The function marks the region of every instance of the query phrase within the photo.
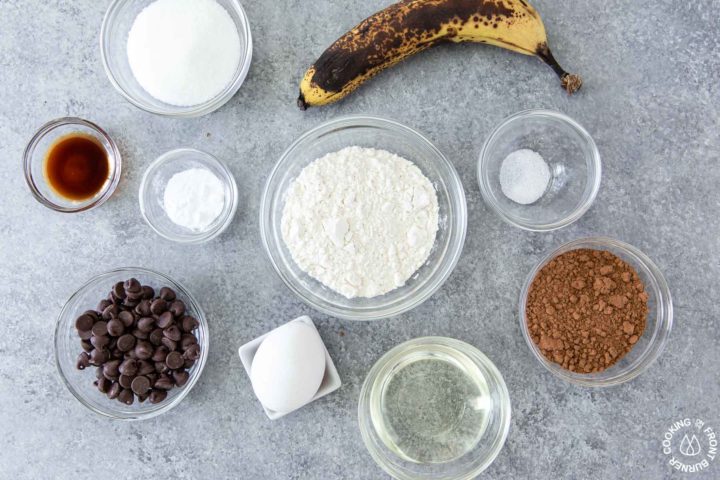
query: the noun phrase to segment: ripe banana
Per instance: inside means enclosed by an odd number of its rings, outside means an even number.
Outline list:
[[[301,82],[298,106],[302,109],[312,106],[321,106],[340,100],[378,73],[410,56],[443,42],[476,42],[498,46],[523,54],[537,56],[554,70],[560,78],[562,86],[569,94],[577,91],[582,85],[581,77],[565,72],[554,58],[548,47],[545,28],[538,12],[525,0],[402,0],[368,18],[333,43],[308,70]]]

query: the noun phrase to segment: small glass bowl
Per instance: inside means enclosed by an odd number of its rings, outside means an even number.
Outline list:
[[[620,241],[605,237],[594,237],[575,240],[563,245],[548,255],[529,273],[521,292],[519,306],[519,317],[521,329],[526,342],[537,360],[548,370],[555,375],[573,384],[589,387],[607,387],[621,384],[633,379],[646,371],[661,354],[668,340],[673,322],[673,305],[668,285],[664,277],[652,260],[635,247]],[[619,361],[609,368],[601,372],[586,374],[572,372],[545,358],[530,336],[525,313],[527,298],[532,282],[541,269],[554,259],[567,252],[579,249],[588,249],[608,251],[616,255],[635,269],[644,284],[649,295],[648,312],[645,331],[633,348]]]
[[[64,384],[80,403],[95,413],[115,419],[126,420],[142,420],[152,418],[168,411],[180,403],[188,394],[198,380],[206,364],[209,346],[209,335],[208,324],[204,314],[198,303],[184,287],[165,275],[148,269],[129,267],[114,270],[95,276],[77,290],[65,304],[59,315],[55,331],[55,356],[57,368]],[[162,287],[167,286],[175,291],[178,299],[182,300],[186,305],[187,312],[198,320],[199,325],[195,333],[201,348],[200,357],[189,371],[189,379],[184,387],[170,390],[166,399],[158,404],[152,404],[147,400],[143,403],[139,403],[136,397],[133,404],[128,406],[118,401],[109,399],[94,386],[95,375],[94,366],[81,371],[76,368],[76,361],[82,350],[75,326],[75,320],[83,311],[95,309],[101,299],[106,298],[115,283],[134,277],[144,285],[149,285],[157,291]]]
[[[154,98],[136,80],[130,66],[127,53],[127,44],[129,32],[137,15],[155,0],[114,0],[106,12],[102,25],[100,36],[101,55],[105,71],[112,85],[131,103],[142,110],[159,115],[185,118],[202,116],[214,111],[229,101],[237,92],[245,80],[251,64],[253,46],[249,22],[242,6],[237,0],[216,0],[230,14],[237,28],[241,43],[241,59],[232,80],[223,91],[205,103],[191,106],[178,106],[165,103]]]
[[[397,346],[381,357],[370,370],[361,390],[358,411],[359,424],[364,443],[376,463],[388,474],[400,480],[438,480],[442,479],[467,480],[475,478],[493,462],[503,447],[509,431],[511,415],[511,407],[508,390],[502,376],[496,367],[486,356],[473,346],[457,340],[439,337],[427,337],[412,340]],[[400,371],[416,362],[429,360],[446,362],[456,369],[475,372],[484,384],[485,397],[459,398],[460,417],[469,409],[485,409],[487,412],[475,444],[467,447],[465,453],[451,460],[430,462],[419,462],[396,450],[391,443],[392,433],[383,427],[382,413],[386,395],[392,388],[392,378]],[[440,444],[454,441],[449,435],[459,418],[443,419],[428,411],[426,406],[422,405],[419,410],[407,412],[408,417],[419,417],[446,422],[436,426],[440,433],[436,436]],[[421,382],[416,370],[408,381]],[[408,408],[418,407],[410,401]],[[409,387],[422,389],[422,384]]]
[[[599,152],[592,138],[580,124],[562,113],[546,110],[528,110],[516,114],[504,120],[490,135],[483,146],[478,164],[478,181],[484,201],[507,223],[526,230],[542,232],[555,230],[569,225],[581,218],[591,206],[599,191],[601,180],[601,161]],[[550,167],[551,179],[543,196],[535,204],[523,205],[514,202],[505,196],[501,189],[499,174],[502,163],[509,154],[520,149],[530,149],[540,154]]]
[[[41,127],[30,141],[25,150],[23,159],[25,179],[34,197],[43,205],[55,211],[66,213],[72,213],[90,210],[103,204],[112,196],[120,180],[122,163],[121,155],[114,141],[105,131],[95,124],[84,119],[72,117],[64,117],[49,122]],[[100,191],[93,197],[81,202],[67,199],[59,195],[49,184],[45,174],[45,165],[46,157],[53,144],[61,138],[74,133],[80,133],[94,138],[103,148],[107,154],[109,166],[108,178]]]
[[[231,224],[237,209],[239,199],[237,184],[232,174],[226,165],[210,154],[198,150],[185,148],[169,151],[158,158],[146,169],[141,182],[139,194],[140,209],[143,217],[148,224],[158,235],[175,242],[186,244],[197,244],[206,242],[218,236]],[[176,224],[168,217],[163,206],[164,191],[168,182],[174,175],[191,168],[202,168],[210,171],[222,182],[224,189],[225,204],[219,216],[204,231],[194,231]]]
[[[453,166],[431,142],[419,133],[394,121],[368,116],[349,116],[330,121],[305,133],[286,150],[269,176],[261,201],[260,212],[260,229],[264,246],[273,266],[287,286],[307,304],[328,315],[351,320],[374,320],[398,315],[419,305],[432,295],[447,279],[457,263],[464,243],[467,221],[466,201],[462,184]],[[357,146],[381,149],[394,153],[414,163],[433,184],[438,197],[439,211],[439,228],[434,246],[427,261],[403,286],[379,297],[349,299],[330,289],[301,270],[295,263],[282,237],[281,223],[285,194],[288,188],[304,167],[320,157],[349,146]]]

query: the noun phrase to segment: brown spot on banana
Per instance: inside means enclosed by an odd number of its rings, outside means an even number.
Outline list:
[[[579,89],[582,82],[579,76],[569,74],[561,68],[549,50],[544,26],[538,12],[525,0],[402,0],[371,16],[334,42],[307,71],[301,83],[298,105],[302,109],[331,103],[343,98],[375,75],[410,56],[443,42],[474,42],[494,45],[524,54],[537,56],[550,66],[560,76],[564,88],[570,93]]]

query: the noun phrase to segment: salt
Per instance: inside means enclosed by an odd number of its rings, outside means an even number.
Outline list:
[[[207,102],[222,92],[232,81],[241,59],[241,42],[236,25],[228,12],[214,0],[156,0],[138,14],[130,30],[127,45],[128,60],[133,74],[140,85],[152,96],[158,100],[176,106],[192,106]]]
[[[521,149],[511,153],[503,160],[500,170],[499,178],[502,192],[509,199],[519,204],[528,205],[536,202],[544,195],[551,178],[550,169],[541,155],[529,149]]]
[[[202,168],[192,168],[173,175],[165,187],[163,199],[163,208],[172,222],[178,225],[194,231],[204,231],[219,217],[223,210],[225,203],[225,193],[223,184],[219,178],[209,170]]]

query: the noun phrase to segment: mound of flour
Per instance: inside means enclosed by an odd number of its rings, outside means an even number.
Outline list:
[[[412,162],[386,151],[352,146],[327,155],[314,161],[304,168],[287,190],[281,224],[282,236],[294,260],[302,270],[328,287],[348,298],[361,297],[370,298],[384,294],[402,286],[426,261],[434,244],[438,228],[438,199],[433,185]]]

